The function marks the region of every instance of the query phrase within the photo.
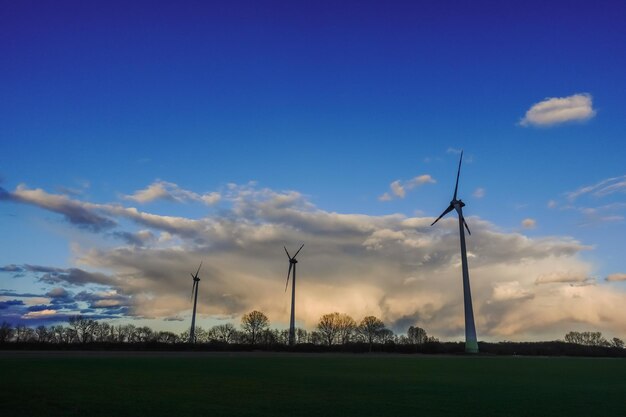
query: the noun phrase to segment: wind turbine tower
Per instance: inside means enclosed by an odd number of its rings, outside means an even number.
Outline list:
[[[464,301],[465,327],[465,349],[466,353],[478,353],[478,346],[473,311],[471,295],[465,238],[464,227],[467,229],[468,234],[472,234],[463,216],[462,209],[465,205],[459,198],[457,201],[457,195],[460,171],[463,156],[463,152],[461,152],[453,198],[448,207],[431,225],[433,225],[452,210],[456,210],[459,220],[459,228],[461,252]]]
[[[198,291],[198,285],[200,280],[198,274],[202,265],[202,261],[195,274],[191,274],[193,280],[192,291],[192,296],[194,299],[192,318],[192,320],[189,339],[189,343],[196,343],[195,332],[195,325],[196,311]]]
[[[292,288],[291,307],[290,323],[289,334],[289,345],[292,346],[295,344],[295,296],[296,274],[296,264],[299,262],[295,259],[303,247],[304,243],[298,250],[293,257],[291,257],[285,246],[284,248],[287,255],[289,259],[289,266],[287,280],[286,284],[285,291],[287,290],[290,276],[293,270]]]

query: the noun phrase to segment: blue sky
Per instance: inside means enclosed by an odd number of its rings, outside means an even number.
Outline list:
[[[273,283],[274,268],[283,268],[279,246],[309,241],[344,252],[335,270],[311,269],[309,280],[321,282],[337,274],[347,281],[336,282],[336,290],[359,294],[351,306],[328,302],[317,306],[303,294],[302,326],[314,327],[316,313],[343,310],[357,316],[368,307],[398,328],[414,316],[443,337],[456,337],[454,298],[427,309],[417,296],[396,311],[379,300],[395,293],[381,276],[398,272],[381,261],[370,266],[381,271],[362,288],[350,267],[384,248],[373,236],[404,234],[393,243],[416,248],[415,259],[432,256],[444,249],[416,242],[444,232],[384,223],[385,216],[398,215],[426,222],[447,207],[453,187],[458,150],[466,150],[459,195],[467,202],[466,215],[478,242],[496,232],[505,244],[515,238],[532,248],[546,244],[552,261],[533,268],[518,245],[509,247],[512,256],[521,250],[518,261],[497,259],[484,252],[486,245],[476,244],[472,282],[478,281],[485,258],[484,289],[476,289],[478,309],[506,293],[516,295],[508,307],[512,319],[541,300],[555,307],[570,297],[584,297],[590,309],[582,318],[571,314],[516,329],[484,319],[482,333],[494,338],[558,336],[579,323],[618,335],[626,333],[626,316],[608,322],[595,320],[606,300],[625,301],[623,256],[626,203],[624,192],[626,57],[626,7],[620,2],[341,2],[183,2],[0,2],[0,95],[0,172],[3,197],[0,201],[0,265],[15,265],[25,271],[0,273],[0,290],[41,295],[37,305],[52,305],[48,292],[62,287],[75,297],[80,293],[114,294],[123,301],[111,315],[153,320],[156,325],[184,327],[186,321],[157,324],[164,318],[188,318],[188,307],[180,295],[180,313],[159,310],[160,294],[174,291],[178,284],[156,285],[149,265],[131,265],[114,254],[138,251],[149,262],[151,253],[175,257],[183,252],[225,264],[214,269],[217,283],[228,268],[226,259],[243,266],[243,258],[262,258],[264,267],[237,270],[243,282]],[[178,229],[120,213],[119,207],[135,208],[141,213],[207,222],[243,222],[261,230],[285,228],[265,243],[277,244],[277,259],[266,259],[264,250],[241,243],[232,229],[224,233],[234,240],[220,247],[217,235],[192,236]],[[206,327],[218,319],[236,318],[248,308],[267,305],[242,294],[238,301],[201,308]],[[335,214],[361,231],[380,227],[359,239],[332,230],[334,222],[309,231],[293,213],[310,216]],[[24,264],[103,273],[108,279],[76,286],[66,274],[53,281]],[[399,259],[414,292],[430,290],[408,252]],[[78,208],[116,225],[100,228],[67,215]],[[428,272],[449,274],[454,286],[454,258]],[[185,255],[168,265],[172,272],[191,268]],[[496,271],[505,265],[519,269],[516,276],[498,279]],[[124,274],[134,274],[141,283],[130,288],[118,283]],[[121,236],[142,231],[147,240],[132,244]],[[254,211],[270,201],[283,201],[271,213]],[[272,320],[279,326],[288,319],[277,309]],[[576,242],[565,254],[549,250]],[[49,308],[51,317],[75,311]],[[24,317],[25,312],[13,306],[11,318]],[[221,198],[208,204],[201,199],[213,193]],[[1,300],[32,302],[9,294]],[[440,318],[449,306],[451,325]],[[540,283],[553,276],[549,292]],[[107,314],[95,307],[84,314]],[[225,282],[222,295],[235,292]],[[137,199],[138,190],[153,191]],[[450,255],[459,251],[451,242]]]

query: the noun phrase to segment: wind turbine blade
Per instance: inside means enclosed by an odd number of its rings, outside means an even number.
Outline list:
[[[195,277],[197,277],[199,272],[202,265],[202,260],[195,275]]]
[[[302,244],[302,245],[295,254],[293,258],[294,258],[298,255],[302,248],[303,248],[304,244]]]
[[[290,262],[288,272],[286,284],[285,291],[286,292],[288,287],[289,279],[291,274],[292,266],[293,268],[293,263]]]
[[[463,155],[463,150],[461,153],[458,169],[457,175],[455,188],[453,200],[455,200],[457,199],[457,195],[459,179],[460,172],[462,159]]]
[[[443,217],[451,211],[454,210],[454,206],[450,205],[433,223],[430,225],[432,226]]]
[[[292,258],[289,254],[289,253],[284,245],[284,249],[289,259],[293,259]]]
[[[464,216],[462,219],[466,229],[467,229],[468,234],[471,235],[471,233],[466,221],[465,220]]]

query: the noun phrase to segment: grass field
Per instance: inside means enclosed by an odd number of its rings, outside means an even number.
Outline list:
[[[626,359],[491,357],[328,355],[252,355],[241,354],[189,355],[70,356],[53,357],[45,354],[23,357],[4,354],[0,357],[0,408],[4,416],[104,416],[111,417],[136,416],[484,416],[626,416]]]

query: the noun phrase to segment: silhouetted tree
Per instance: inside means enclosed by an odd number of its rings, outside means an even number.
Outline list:
[[[73,330],[75,331],[76,337],[79,343],[85,343],[89,342],[93,340],[93,331],[96,325],[95,321],[79,315],[69,317],[69,323]]]
[[[385,328],[384,324],[381,320],[374,316],[366,316],[361,322],[358,327],[357,331],[369,345],[369,350],[371,351],[373,343],[377,340],[379,336],[381,331]]]
[[[12,339],[14,332],[14,330],[10,323],[3,321],[0,325],[0,343],[4,343],[8,342]]]
[[[326,345],[327,344],[329,346],[333,344],[339,332],[339,328],[340,314],[336,312],[332,313],[326,314],[321,317],[318,323],[317,328],[320,336]]]
[[[112,330],[112,326],[106,322],[100,323],[96,322],[96,326],[94,328],[93,333],[94,337],[94,341],[99,342],[107,342],[111,341],[112,336],[111,332]]]
[[[624,342],[620,339],[616,337],[614,337],[611,342],[611,346],[617,348],[624,348]]]
[[[179,342],[179,337],[175,333],[168,331],[160,331],[156,336],[156,341],[160,343],[166,343],[171,344]]]
[[[341,343],[346,344],[353,340],[352,339],[357,327],[355,320],[347,314],[338,314],[337,319],[337,336]]]
[[[565,335],[565,341],[569,343],[579,344],[589,346],[609,346],[609,342],[602,336],[601,332],[591,332],[587,331],[583,332],[579,332],[571,331]]]
[[[24,325],[20,324],[15,327],[14,335],[15,337],[15,341],[18,342],[23,342],[27,341],[27,332],[28,328]]]
[[[410,344],[425,344],[428,340],[428,336],[425,330],[419,327],[410,326],[407,332],[407,337]]]
[[[382,343],[390,343],[395,342],[395,335],[393,331],[389,329],[385,328],[383,328],[378,334],[378,340]]]
[[[219,341],[226,343],[231,343],[231,342],[236,331],[235,327],[230,322],[225,324],[217,325],[212,327],[209,331],[208,336],[210,340],[214,340]]]
[[[317,345],[324,343],[324,339],[321,333],[317,331],[312,331],[309,335],[309,343],[311,343]]]
[[[309,335],[307,331],[304,329],[300,328],[296,328],[296,343],[310,343],[309,339]]]
[[[35,329],[35,334],[38,342],[41,343],[45,343],[49,341],[49,332],[48,330],[45,326],[41,325]]]
[[[249,341],[253,345],[257,343],[259,334],[265,330],[269,327],[269,320],[266,315],[261,312],[255,310],[242,316],[241,322],[241,326],[243,330],[248,336]]]

